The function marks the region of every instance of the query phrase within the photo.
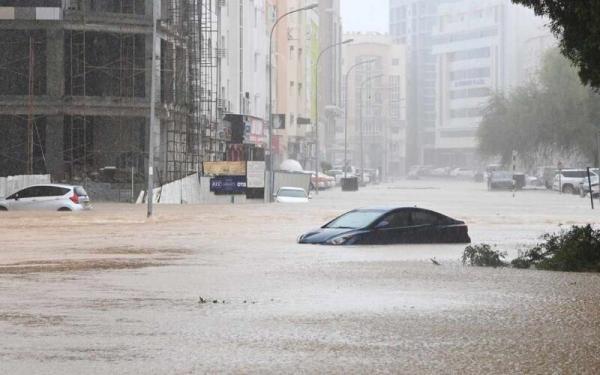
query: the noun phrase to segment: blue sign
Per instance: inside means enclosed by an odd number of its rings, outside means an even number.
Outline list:
[[[210,191],[218,195],[245,194],[247,185],[246,176],[218,176],[210,179]]]

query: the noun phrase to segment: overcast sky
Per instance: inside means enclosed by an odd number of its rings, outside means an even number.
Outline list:
[[[376,31],[384,33],[388,33],[389,13],[389,0],[340,0],[341,4],[342,20],[345,32],[364,31]]]

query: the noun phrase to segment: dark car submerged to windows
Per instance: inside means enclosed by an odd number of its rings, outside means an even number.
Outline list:
[[[298,243],[338,245],[369,244],[434,243],[470,243],[467,225],[462,221],[454,219],[433,211],[414,207],[397,207],[395,208],[369,208],[353,210],[338,217],[318,229],[305,233],[298,238]]]

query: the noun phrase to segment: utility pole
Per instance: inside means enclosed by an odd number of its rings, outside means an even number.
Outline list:
[[[337,46],[345,44],[352,43],[355,39],[348,39],[343,41],[331,44],[322,50],[319,54],[316,60],[315,69],[315,93],[316,91],[315,99],[315,125],[316,147],[316,192],[318,196],[319,190],[319,178],[320,156],[319,128],[319,93],[318,89],[319,69],[319,65],[321,58],[325,52]]]
[[[156,115],[155,111],[157,71],[156,67],[157,57],[156,39],[157,35],[157,31],[158,13],[160,9],[160,1],[153,1],[153,10],[152,49],[151,71],[150,106],[149,137],[148,152],[148,166],[147,189],[147,218],[151,217],[153,213],[153,201],[154,179],[154,129],[156,125]]]
[[[383,74],[379,74],[377,75],[369,76],[360,84],[359,89],[360,100],[359,101],[359,108],[360,118],[359,122],[360,128],[360,152],[361,174],[361,182],[365,181],[364,180],[364,144],[363,146],[364,141],[363,122],[363,96],[362,96],[364,85],[370,81],[378,78],[383,77]],[[371,91],[370,89],[367,96],[370,102],[371,96]],[[370,104],[367,102],[367,106]]]
[[[372,63],[376,61],[376,59],[372,59],[370,60],[362,61],[354,64],[350,67],[346,73],[345,78],[345,92],[344,115],[345,122],[344,131],[344,179],[348,178],[347,177],[348,162],[347,155],[347,145],[348,137],[347,133],[348,123],[348,108],[349,76],[352,71],[357,67],[364,64],[368,64]]]
[[[266,199],[269,202],[273,202],[274,177],[273,158],[272,138],[273,134],[273,117],[272,102],[273,104],[272,95],[272,72],[273,68],[272,63],[272,53],[273,37],[276,27],[281,20],[291,14],[303,11],[307,11],[318,7],[318,3],[316,3],[289,11],[278,17],[271,28],[269,40],[269,74],[268,85],[269,83],[268,112],[267,114],[269,123],[268,130],[268,140],[269,162],[268,168],[269,172],[268,195]]]
[[[32,175],[33,173],[33,154],[34,150],[33,127],[33,107],[35,66],[34,43],[32,35],[29,38],[29,63],[28,88],[29,92],[28,101],[28,110],[27,133],[27,164],[26,166],[27,174]]]

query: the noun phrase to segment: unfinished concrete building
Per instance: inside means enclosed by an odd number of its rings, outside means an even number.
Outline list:
[[[50,173],[55,181],[76,182],[113,188],[119,184],[135,184],[137,190],[143,187],[146,176],[149,148],[152,33],[154,1],[150,0],[0,0],[0,138],[0,175]],[[211,157],[211,136],[216,130],[216,82],[214,78],[212,30],[211,23],[200,24],[214,17],[211,0],[155,0],[160,2],[158,20],[156,50],[161,72],[156,74],[157,124],[153,130],[155,143],[156,184],[165,183],[195,172],[202,157]]]

